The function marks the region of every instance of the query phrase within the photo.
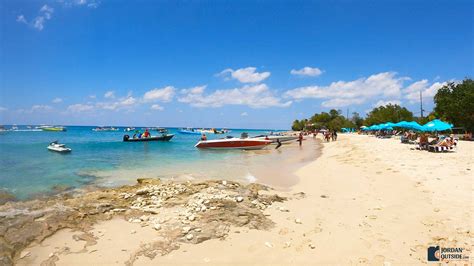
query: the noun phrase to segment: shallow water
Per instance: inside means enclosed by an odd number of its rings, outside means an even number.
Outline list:
[[[122,143],[123,129],[116,132],[93,132],[91,127],[71,127],[65,132],[0,132],[0,189],[12,194],[21,200],[54,192],[63,188],[80,188],[91,184],[101,186],[114,186],[133,183],[139,177],[151,177],[189,179],[211,179],[216,178],[251,182],[256,181],[284,189],[296,183],[298,179],[290,174],[305,160],[317,157],[317,149],[312,145],[304,145],[302,150],[295,144],[285,145],[275,151],[274,146],[258,151],[222,151],[200,150],[194,147],[200,136],[179,134],[175,128],[169,129],[170,133],[176,134],[170,142]],[[48,151],[46,147],[53,139],[66,144],[73,150],[71,154],[60,154]],[[237,129],[227,135],[239,136],[243,131],[252,135],[264,134],[270,130],[259,130]],[[209,135],[210,139],[223,137],[223,135]]]

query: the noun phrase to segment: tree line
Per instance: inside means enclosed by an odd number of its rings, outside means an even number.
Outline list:
[[[415,117],[411,111],[397,104],[388,104],[384,106],[374,107],[364,119],[356,112],[352,113],[352,117],[350,118],[343,116],[341,110],[332,109],[328,112],[317,113],[309,118],[300,120],[295,120],[292,125],[292,129],[296,131],[305,130],[314,130],[326,128],[326,129],[339,131],[343,128],[353,128],[358,129],[364,126],[389,122],[396,123],[402,121],[416,121],[420,124],[424,124],[432,120],[437,118],[450,123],[457,127],[461,127],[470,132],[474,132],[474,80],[467,78],[460,83],[451,82],[439,89],[434,98],[435,108],[427,117]]]

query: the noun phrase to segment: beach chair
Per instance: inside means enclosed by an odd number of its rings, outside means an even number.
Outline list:
[[[458,139],[454,139],[453,141],[453,145],[448,147],[445,146],[431,145],[428,146],[428,151],[433,152],[441,152],[454,151],[456,149],[457,145]]]

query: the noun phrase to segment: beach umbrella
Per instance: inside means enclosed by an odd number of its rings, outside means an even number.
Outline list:
[[[393,125],[393,127],[396,127],[408,129],[419,131],[424,131],[424,127],[417,123],[418,122],[412,121],[408,122],[406,121],[402,121]]]
[[[395,127],[406,128],[408,123],[410,122],[405,121],[401,121],[399,122],[394,124],[393,126]]]
[[[407,122],[407,128],[418,131],[425,131],[425,128],[416,122],[414,121],[410,121],[412,122]]]
[[[379,125],[379,129],[382,130],[393,130],[392,124],[393,126],[394,124],[390,122],[387,123],[383,124],[381,124]]]
[[[442,131],[449,130],[454,126],[450,124],[442,121],[438,119],[435,119],[423,125],[424,130],[427,131]]]

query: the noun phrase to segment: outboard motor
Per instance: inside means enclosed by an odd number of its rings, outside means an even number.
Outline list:
[[[123,140],[124,141],[128,141],[130,137],[129,135],[124,135]]]

